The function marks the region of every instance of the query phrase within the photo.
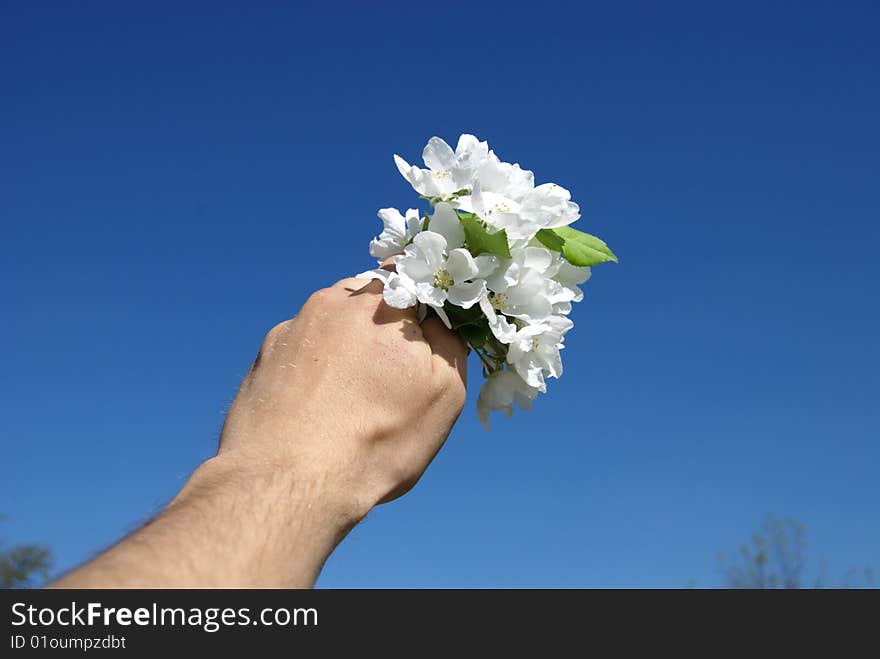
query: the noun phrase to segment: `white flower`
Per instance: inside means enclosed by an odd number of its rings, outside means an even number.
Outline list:
[[[520,204],[516,201],[499,193],[483,190],[477,181],[468,200],[458,199],[459,206],[466,210],[469,209],[488,225],[498,230],[505,230],[508,237],[515,240],[520,239],[527,240],[532,238],[538,229],[529,221],[520,215]]]
[[[569,225],[580,217],[578,205],[570,200],[570,194],[568,190],[553,183],[546,183],[533,188],[521,201],[520,214],[540,228],[550,229]]]
[[[550,315],[567,315],[571,310],[571,302],[581,301],[584,293],[578,286],[590,278],[590,268],[572,266],[561,255],[542,246],[531,245],[523,248],[511,248],[512,257],[501,261],[499,266],[487,280],[493,307],[509,315],[528,319],[534,321]]]
[[[581,267],[572,265],[560,257],[559,268],[552,278],[571,290],[575,293],[571,301],[580,302],[583,298],[583,292],[578,286],[589,280],[591,276],[591,271],[590,267]]]
[[[514,402],[523,410],[530,410],[532,401],[538,396],[538,389],[530,386],[515,372],[510,370],[503,370],[491,374],[481,388],[477,402],[478,415],[486,429],[490,429],[488,421],[491,412],[495,410],[504,411],[507,416],[511,416]]]
[[[384,231],[370,243],[370,253],[380,261],[392,258],[395,267],[370,271],[357,276],[382,280],[384,301],[393,308],[417,308],[420,323],[430,306],[450,329],[450,316],[467,325],[458,331],[480,358],[487,378],[477,400],[478,413],[487,430],[490,413],[496,409],[511,415],[515,403],[527,410],[538,394],[547,390],[546,378],[559,378],[564,370],[560,353],[566,333],[574,326],[567,316],[584,295],[580,286],[590,278],[590,267],[574,267],[561,252],[546,247],[556,243],[548,232],[564,227],[579,219],[579,206],[571,200],[569,191],[551,182],[536,186],[534,174],[515,163],[505,162],[473,135],[461,134],[454,151],[443,139],[432,137],[422,152],[425,168],[411,165],[395,154],[397,169],[434,208],[426,218],[413,208],[404,215],[390,207],[379,211]],[[471,213],[491,235],[487,237],[474,220],[461,218],[460,213]],[[506,245],[498,235],[503,229]],[[506,255],[501,257],[480,251]]]
[[[450,241],[440,233],[432,230],[419,232],[410,244],[405,247],[404,254],[396,257],[396,274],[381,269],[363,273],[358,277],[381,279],[385,285],[383,296],[388,305],[397,308],[408,308],[420,302],[434,308],[447,327],[452,326],[442,306],[447,302],[468,310],[486,295],[485,277],[498,265],[497,257],[484,255],[474,258],[466,248],[450,246],[463,243],[463,229],[459,239],[455,226],[445,221],[445,214],[442,210],[431,218],[431,228],[436,227],[451,236]]]
[[[370,254],[380,262],[389,257],[402,253],[406,245],[422,228],[422,223],[417,209],[407,209],[405,217],[395,208],[383,208],[378,211],[378,216],[382,220],[384,227],[380,235],[372,240],[370,244]]]
[[[551,268],[547,273],[559,287],[551,298],[553,304],[554,314],[562,314],[567,315],[571,310],[571,302],[581,302],[584,295],[579,286],[589,280],[592,270],[588,267],[581,267],[570,265],[561,255],[557,255],[555,267]]]
[[[513,200],[519,201],[534,188],[534,175],[531,171],[521,169],[520,164],[513,164],[501,161],[494,152],[490,151],[488,156],[482,164],[477,173],[477,179],[482,190],[497,193]]]
[[[540,323],[527,325],[516,332],[509,344],[507,360],[527,383],[542,392],[546,391],[545,377],[559,378],[564,371],[559,350],[563,347],[563,336],[573,325],[571,320],[563,316],[551,316]]]
[[[532,188],[533,181],[528,171],[512,169],[504,174],[492,170],[488,186],[478,174],[470,196],[455,200],[460,208],[476,213],[485,222],[496,229],[505,230],[509,238],[515,241],[527,241],[532,239],[539,230],[556,228],[569,225],[580,217],[578,205],[570,200],[569,191],[551,182]]]
[[[488,146],[486,142],[481,142],[473,135],[461,134],[454,153],[445,141],[437,137],[431,137],[423,151],[423,159],[428,169],[424,169],[411,165],[395,153],[394,159],[399,171],[410,183],[417,192],[427,197],[440,197],[471,188],[477,171],[488,155]]]
[[[429,217],[428,222],[428,229],[434,233],[438,233],[445,238],[447,245],[447,249],[452,249],[462,247],[465,241],[465,234],[462,225],[458,216],[449,203],[445,202],[440,202],[435,205],[434,214]]]
[[[447,250],[448,245],[445,236],[433,231],[425,231],[418,234],[406,249],[404,255],[397,258],[397,271],[401,278],[410,280],[414,284],[413,288],[417,300],[433,307],[448,326],[449,322],[442,308],[447,301],[466,310],[476,304],[486,291],[484,279],[478,277],[480,268],[471,253],[462,247]]]
[[[561,284],[551,278],[559,268],[555,254],[546,248],[537,245],[512,250],[511,259],[502,261],[493,274],[487,278],[487,284],[490,291],[489,300],[493,308],[507,315],[535,321],[560,312],[557,307],[571,300],[573,293],[569,294]]]
[[[556,287],[562,288],[558,284],[543,276],[539,271],[529,268],[522,268],[517,270],[515,283],[503,286],[508,281],[495,275],[490,277],[490,285],[491,293],[486,297],[494,309],[506,315],[525,319],[527,321],[537,321],[552,315],[554,311],[554,306],[551,297],[551,290]],[[510,273],[511,269],[506,270]]]
[[[407,278],[401,277],[395,272],[381,268],[361,273],[355,276],[360,279],[376,279],[383,282],[383,298],[388,305],[397,308],[409,308],[418,302],[413,282]]]
[[[517,202],[534,188],[534,174],[530,171],[521,169],[519,165],[500,161],[494,152],[490,151],[487,157],[477,171],[473,188],[478,190],[478,194],[482,194],[488,209],[494,208],[493,202],[502,202],[506,200],[509,208],[512,202]],[[457,207],[468,212],[475,212],[471,195],[464,195],[455,200]]]

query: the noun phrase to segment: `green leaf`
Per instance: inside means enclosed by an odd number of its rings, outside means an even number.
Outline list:
[[[567,227],[561,227],[554,229],[544,229],[538,232],[537,237],[540,242],[552,250],[561,251],[566,259],[573,265],[582,267],[595,265],[606,262],[618,262],[617,258],[605,242],[595,236]]]
[[[476,348],[480,348],[484,346],[488,339],[490,332],[489,328],[487,324],[478,325],[472,324],[460,326],[457,331],[468,344]]]
[[[465,326],[476,325],[485,321],[485,317],[479,307],[476,305],[466,310],[447,302],[443,308],[452,325],[452,329],[457,330]]]
[[[492,254],[505,258],[510,258],[510,252],[506,232],[502,230],[490,235],[482,222],[474,217],[469,217],[467,215],[459,217],[465,233],[465,239],[469,250],[474,257],[484,253]]]
[[[549,249],[554,251],[561,252],[565,241],[552,230],[546,229],[540,229],[536,235],[536,238],[545,246]]]

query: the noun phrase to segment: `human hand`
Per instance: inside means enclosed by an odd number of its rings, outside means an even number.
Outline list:
[[[295,318],[277,325],[269,332],[253,365],[245,378],[227,417],[221,437],[219,455],[269,465],[273,469],[294,471],[336,504],[365,512],[374,505],[400,496],[415,484],[443,443],[461,411],[465,397],[467,351],[461,339],[435,318],[428,318],[419,326],[414,309],[397,310],[384,303],[381,284],[357,279],[345,279],[312,295]]]

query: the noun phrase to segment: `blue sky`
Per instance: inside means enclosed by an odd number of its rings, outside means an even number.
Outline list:
[[[880,565],[878,237],[880,11],[875,3],[621,3],[149,3],[4,3],[0,13],[0,257],[2,376],[0,538],[51,544],[60,570],[74,565],[156,513],[214,447],[224,413],[267,328],[294,314],[310,291],[371,266],[366,244],[378,230],[376,208],[413,205],[415,196],[392,165],[393,151],[415,162],[427,137],[476,133],[502,156],[570,189],[584,211],[579,227],[606,238],[622,262],[596,268],[566,345],[566,373],[530,413],[497,419],[487,435],[475,416],[479,371],[473,367],[468,405],[450,440],[415,491],[373,512],[329,560],[319,586],[654,586],[716,585],[715,554],[744,542],[767,513],[795,516],[807,525],[813,567],[824,557],[835,576],[858,564]]]

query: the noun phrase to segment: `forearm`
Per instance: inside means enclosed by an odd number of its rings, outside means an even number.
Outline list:
[[[362,506],[348,500],[339,485],[305,473],[244,459],[237,455],[223,454],[209,460],[198,468],[180,493],[157,518],[95,559],[61,579],[53,587],[309,587],[313,585],[327,557],[346,534],[368,511]]]
[[[380,286],[349,278],[312,295],[295,319],[279,324],[269,332],[225,419],[218,455],[198,468],[180,493],[158,517],[87,564],[60,579],[54,587],[187,587],[234,586],[312,587],[326,559],[346,534],[373,506],[402,495],[415,484],[445,440],[464,403],[467,353],[461,339],[432,317],[419,324],[416,309],[396,310],[383,303]]]

